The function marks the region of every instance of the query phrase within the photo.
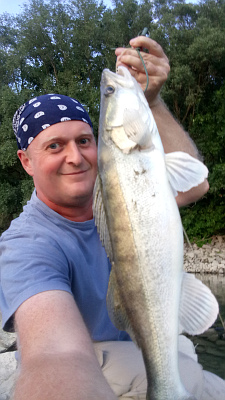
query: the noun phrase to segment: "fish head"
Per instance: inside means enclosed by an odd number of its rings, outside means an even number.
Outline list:
[[[101,85],[101,110],[105,115],[105,123],[107,128],[117,127],[123,125],[123,116],[124,108],[132,108],[139,109],[139,87],[137,91],[136,82],[129,72],[125,67],[119,67],[117,74],[107,69],[104,70],[102,74]]]
[[[133,149],[138,147],[146,149],[152,147],[152,135],[158,132],[154,119],[141,87],[125,66],[120,66],[116,74],[108,69],[103,70],[101,81],[101,100],[99,126],[99,136],[107,145],[111,141],[125,153],[129,153]]]

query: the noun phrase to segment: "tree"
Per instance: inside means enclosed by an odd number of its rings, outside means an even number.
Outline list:
[[[184,0],[118,0],[114,0],[114,9],[107,9],[102,1],[92,0],[30,0],[23,5],[21,13],[15,17],[6,14],[0,15],[0,165],[0,229],[4,230],[12,218],[21,211],[22,204],[28,199],[33,186],[32,181],[23,171],[16,156],[16,145],[11,126],[12,117],[17,108],[31,97],[46,93],[61,93],[77,98],[87,107],[93,122],[95,132],[97,137],[99,110],[101,73],[105,67],[115,71],[115,55],[113,49],[119,46],[127,46],[131,38],[137,36],[145,26],[149,28],[151,37],[160,43],[170,60],[171,70],[169,78],[162,91],[162,96],[172,112],[190,133],[200,150],[209,169],[210,192],[198,203],[181,211],[184,225],[190,237],[207,237],[224,229],[222,219],[225,213],[224,184],[225,167],[224,136],[224,99],[225,95],[224,80],[225,50],[224,40],[225,34],[225,0],[204,0],[199,4],[186,4]]]
[[[224,181],[225,145],[224,136],[225,132],[224,113],[224,74],[225,52],[224,38],[225,32],[225,1],[216,1],[210,0],[202,3],[198,6],[177,4],[169,12],[174,19],[171,27],[171,19],[167,30],[168,40],[168,53],[171,63],[171,74],[163,92],[164,99],[181,123],[185,125],[200,150],[209,169],[209,175],[210,191],[201,202],[187,208],[181,212],[184,225],[190,237],[208,237],[219,232],[224,232],[225,203],[224,192]],[[165,13],[162,18],[167,18]]]

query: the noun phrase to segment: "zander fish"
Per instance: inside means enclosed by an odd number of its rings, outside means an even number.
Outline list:
[[[101,99],[98,146],[98,164],[99,174],[95,185],[93,209],[100,237],[112,264],[107,300],[110,318],[119,329],[126,330],[142,351],[148,380],[147,400],[189,400],[193,398],[185,389],[180,379],[178,367],[178,334],[182,331],[192,334],[198,334],[209,328],[216,318],[218,311],[218,304],[211,291],[192,275],[183,272],[183,236],[181,219],[175,198],[177,191],[186,191],[202,182],[207,177],[208,171],[203,164],[186,153],[180,152],[165,154],[155,121],[141,88],[125,67],[119,67],[118,74],[105,69],[102,74],[101,87]]]

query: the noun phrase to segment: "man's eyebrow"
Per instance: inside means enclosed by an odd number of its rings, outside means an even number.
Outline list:
[[[51,136],[53,137],[45,138],[47,137],[43,138],[43,140],[41,144],[42,146],[49,143],[50,142],[55,141],[59,141],[59,140],[63,138],[61,136],[61,138],[58,136]]]
[[[66,135],[59,134],[61,135],[56,135],[46,138],[48,137],[43,138],[42,146],[43,145],[52,141],[67,140],[68,138],[69,137],[65,134]],[[89,136],[94,136],[93,132],[87,131],[82,131],[76,136],[78,137],[74,138],[76,141],[76,138],[78,138],[84,135]]]
[[[84,136],[86,136],[90,138],[91,138],[93,137],[94,139],[94,134],[91,130],[91,133],[90,131],[86,132],[88,131],[82,131],[78,134],[77,135],[75,139],[76,140]]]
[[[84,135],[92,137],[93,136],[94,136],[93,132],[82,132],[78,135],[77,136],[77,137],[84,136]]]
[[[57,136],[51,136],[53,137],[45,138],[43,141],[59,140],[59,137]]]

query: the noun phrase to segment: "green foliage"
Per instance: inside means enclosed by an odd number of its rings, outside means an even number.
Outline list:
[[[3,229],[0,229],[0,233],[4,230],[3,228],[8,226],[13,215],[13,211],[16,211],[17,198],[16,187],[12,187],[8,182],[4,181],[0,182],[0,211],[1,209],[0,218],[0,227]]]
[[[225,0],[204,0],[197,4],[187,4],[182,0],[114,0],[112,9],[106,8],[102,1],[92,0],[30,0],[23,4],[22,12],[15,17],[8,14],[0,15],[0,181],[0,230],[4,230],[12,219],[22,210],[22,206],[29,198],[33,188],[32,179],[25,174],[16,155],[16,143],[11,124],[13,115],[17,108],[31,97],[45,93],[61,93],[78,98],[87,108],[92,119],[96,136],[98,128],[101,71],[105,68],[115,70],[115,55],[112,49],[121,46],[127,46],[131,38],[136,36],[146,26],[150,29],[151,37],[160,43],[170,60],[171,70],[169,78],[162,91],[162,96],[172,112],[188,131],[199,149],[209,170],[210,191],[200,202],[180,210],[184,226],[190,238],[207,238],[216,233],[224,232],[225,197],[225,100],[224,68],[225,62]]]
[[[225,96],[225,85],[223,84],[220,88],[211,95],[211,101],[209,107],[204,106],[204,112],[198,114],[193,122],[192,131],[192,136],[204,155],[205,162],[209,169],[209,182],[210,188],[209,192],[201,202],[182,211],[184,226],[190,236],[195,238],[204,237],[210,237],[214,234],[225,233],[225,121],[224,117],[225,113],[225,106],[224,102]]]
[[[184,228],[190,240],[195,242],[202,238],[207,239],[216,234],[224,234],[225,232],[224,219],[225,221],[225,214],[224,199],[216,198],[211,197],[210,202],[209,200],[210,196],[208,196],[206,200],[201,200],[201,202],[196,204],[193,206],[181,211],[182,220]]]
[[[27,203],[28,199],[29,200],[34,189],[34,186],[33,179],[29,177],[25,177],[27,178],[21,181],[21,206]]]

